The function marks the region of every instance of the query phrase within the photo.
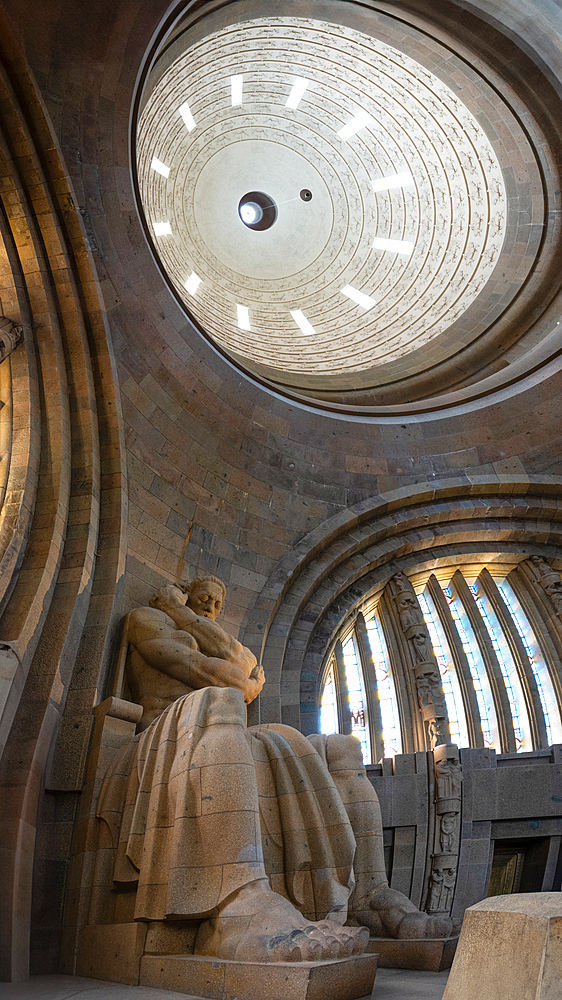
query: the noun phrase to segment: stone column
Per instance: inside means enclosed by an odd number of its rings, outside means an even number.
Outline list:
[[[433,849],[426,910],[431,913],[449,913],[452,906],[457,873],[460,837],[462,773],[457,745],[447,744],[436,747],[433,753],[435,800]]]
[[[385,595],[389,607],[395,609],[399,644],[403,654],[405,671],[413,676],[414,684],[426,742],[426,748],[433,749],[437,746],[448,743],[450,738],[447,711],[437,660],[434,655],[431,641],[416,594],[407,577],[401,571],[392,578],[386,588]]]

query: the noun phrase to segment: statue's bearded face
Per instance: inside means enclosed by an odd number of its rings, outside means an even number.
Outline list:
[[[221,588],[215,583],[209,580],[201,580],[191,591],[188,597],[187,606],[197,614],[215,620],[221,609],[223,601],[223,596]]]

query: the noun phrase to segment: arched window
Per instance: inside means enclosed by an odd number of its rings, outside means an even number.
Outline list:
[[[414,577],[414,587],[439,670],[447,711],[451,741],[461,746],[491,747],[498,752],[525,752],[562,742],[560,663],[545,639],[546,627],[540,613],[540,602],[534,601],[529,575],[515,569],[500,575],[494,566],[494,576],[484,567],[476,573],[472,567],[464,572],[457,569],[424,578]],[[420,733],[424,732],[411,666],[405,665],[401,651],[404,631],[387,588],[374,605],[365,602],[365,612],[357,614],[351,629],[348,620],[341,635],[336,637],[326,662],[321,697],[320,725],[322,732],[354,732],[361,741],[365,763],[422,748]]]

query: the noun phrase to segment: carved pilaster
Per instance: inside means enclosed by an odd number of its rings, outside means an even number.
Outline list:
[[[457,746],[452,743],[436,747],[434,754],[435,819],[432,857],[426,910],[431,913],[449,913],[452,906],[457,870],[460,838],[462,773]]]
[[[413,676],[419,709],[426,738],[426,745],[431,749],[442,744],[446,744],[450,738],[448,719],[443,689],[437,661],[434,655],[431,641],[416,594],[407,577],[401,572],[393,577],[387,586],[385,595],[389,604],[394,606],[396,619],[399,623],[402,635],[401,647],[404,651],[405,667]]]

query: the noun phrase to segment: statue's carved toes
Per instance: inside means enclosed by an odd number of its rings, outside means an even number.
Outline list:
[[[429,914],[419,911],[409,899],[401,893],[385,885],[367,894],[355,903],[350,918],[351,922],[368,926],[372,937],[391,937],[401,939],[426,939],[451,937],[458,933],[458,926],[447,915]]]
[[[264,879],[246,886],[227,901],[218,917],[206,921],[201,925],[195,945],[195,954],[227,959],[256,962],[321,961],[344,958],[364,952],[369,941],[369,930],[365,927],[344,927],[329,920],[313,923],[306,921],[290,902],[272,891]]]

